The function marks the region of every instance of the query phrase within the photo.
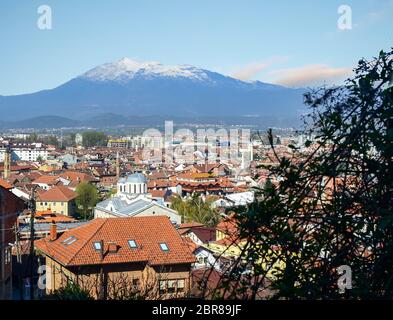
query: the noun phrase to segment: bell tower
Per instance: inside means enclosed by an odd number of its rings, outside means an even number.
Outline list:
[[[4,157],[4,169],[3,176],[6,180],[8,178],[11,172],[11,154],[12,152],[10,146],[7,146],[5,150]]]

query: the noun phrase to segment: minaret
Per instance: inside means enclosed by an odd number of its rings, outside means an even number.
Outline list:
[[[208,147],[206,147],[205,150],[205,160],[204,167],[205,173],[207,173],[208,165],[208,155],[209,157]]]
[[[117,152],[116,163],[116,177],[118,181],[120,177],[120,167],[119,156],[119,152]]]
[[[4,157],[4,169],[3,176],[6,180],[9,176],[11,171],[11,150],[9,146],[7,146],[5,150]]]

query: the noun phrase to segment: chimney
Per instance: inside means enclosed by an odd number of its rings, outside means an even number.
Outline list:
[[[55,241],[57,238],[57,226],[55,222],[53,220],[50,226],[50,241]]]
[[[116,253],[118,248],[117,243],[115,242],[108,242],[108,253]]]

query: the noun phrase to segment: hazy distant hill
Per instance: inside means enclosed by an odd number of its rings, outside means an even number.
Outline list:
[[[168,66],[153,62],[141,63],[125,58],[118,61],[99,66],[78,77],[73,79],[54,89],[41,91],[35,93],[12,96],[0,96],[0,109],[2,116],[2,121],[13,121],[51,115],[65,117],[70,119],[85,120],[93,124],[97,121],[106,121],[101,116],[109,113],[115,115],[107,121],[122,123],[124,115],[128,120],[132,118],[161,117],[168,119],[175,116],[193,119],[195,117],[208,117],[216,119],[239,116],[270,119],[271,125],[277,125],[273,122],[292,121],[299,116],[304,110],[302,94],[304,89],[292,89],[260,82],[245,82],[217,73],[187,65]],[[44,118],[38,118],[37,125]],[[46,125],[44,120],[41,124]]]
[[[83,124],[79,121],[74,120],[63,117],[57,116],[40,116],[23,120],[15,121],[0,121],[0,129],[7,129],[11,128],[15,129],[22,128],[37,128],[35,129],[44,128],[56,128],[73,127],[77,127]]]

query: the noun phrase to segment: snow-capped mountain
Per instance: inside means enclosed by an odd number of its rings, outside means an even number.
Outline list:
[[[140,62],[124,58],[117,61],[98,66],[54,89],[41,91],[34,93],[15,96],[0,96],[0,110],[2,114],[3,121],[18,120],[50,115],[71,118],[77,120],[85,120],[109,113],[130,117],[164,117],[170,120],[173,116],[194,119],[198,117],[214,117],[218,121],[226,117],[238,117],[250,115],[267,119],[272,126],[284,120],[292,121],[304,112],[302,89],[292,89],[260,82],[245,82],[218,73],[188,65],[166,65],[156,62]]]
[[[107,63],[97,67],[87,72],[80,77],[82,78],[94,81],[118,81],[125,82],[137,77],[153,78],[154,77],[171,77],[173,78],[178,77],[200,81],[208,81],[209,77],[205,71],[189,65],[164,65],[158,62],[153,61],[151,62],[140,62],[127,58],[123,58],[112,63]]]

